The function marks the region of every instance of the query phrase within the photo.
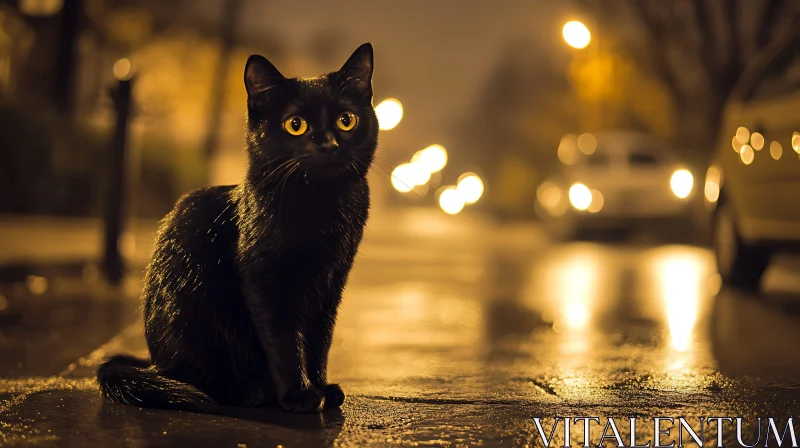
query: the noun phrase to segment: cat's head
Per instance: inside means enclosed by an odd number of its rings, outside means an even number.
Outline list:
[[[285,78],[265,57],[254,55],[247,60],[244,77],[248,98],[248,148],[250,155],[251,170],[261,174],[278,176],[293,166],[305,172],[306,176],[329,179],[346,175],[363,177],[371,164],[377,144],[378,124],[372,102],[373,49],[368,43],[359,47],[338,71],[313,78]]]

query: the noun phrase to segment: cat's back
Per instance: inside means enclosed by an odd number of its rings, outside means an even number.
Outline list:
[[[179,199],[173,209],[162,221],[159,231],[159,240],[166,238],[178,240],[183,243],[194,244],[200,244],[204,246],[213,246],[220,238],[224,238],[235,232],[236,224],[236,200],[233,193],[236,186],[215,186],[196,190],[186,194]]]
[[[197,353],[211,348],[210,338],[216,337],[213,328],[227,328],[235,322],[217,311],[225,308],[216,305],[219,301],[233,300],[236,296],[237,277],[233,260],[237,235],[237,201],[234,186],[216,186],[193,191],[183,196],[161,222],[152,255],[146,271],[142,294],[146,337],[153,361],[159,365],[167,365],[178,353]]]
[[[203,273],[206,278],[213,278],[208,271],[225,269],[230,265],[238,234],[237,227],[235,186],[215,186],[196,190],[186,194],[179,199],[171,212],[165,216],[160,225],[153,253],[147,269],[146,284],[160,283],[162,287],[174,280],[189,286],[194,282],[199,282]]]

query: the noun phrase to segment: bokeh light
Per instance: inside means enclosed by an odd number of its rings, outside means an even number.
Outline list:
[[[732,147],[737,153],[740,152],[741,148],[742,147],[744,143],[739,141],[738,137],[736,136],[735,135],[732,139]]]
[[[746,144],[749,140],[750,136],[750,131],[745,127],[739,127],[736,132],[735,138],[742,144]]]
[[[431,173],[424,165],[420,163],[415,163],[413,162],[409,164],[411,167],[411,175],[415,186],[420,186],[425,184],[429,181],[431,177]]]
[[[113,73],[116,79],[121,80],[125,80],[130,79],[132,72],[132,67],[131,62],[128,58],[123,58],[116,61],[113,67]]]
[[[446,213],[453,215],[458,214],[463,209],[465,204],[463,199],[455,187],[450,186],[441,191],[439,198],[439,204],[441,209]]]
[[[770,153],[771,157],[775,160],[779,160],[781,158],[782,154],[782,145],[778,142],[773,140],[770,144]]]
[[[411,164],[405,163],[396,167],[391,174],[391,182],[394,188],[398,191],[404,193],[410,192],[415,186],[415,175],[416,177],[415,169]]]
[[[692,190],[693,186],[693,176],[687,169],[679,169],[674,172],[670,180],[670,186],[676,197],[683,199],[688,197]]]
[[[592,188],[591,193],[591,200],[590,204],[587,209],[591,213],[596,213],[602,210],[604,203],[604,198],[600,191]]]
[[[537,190],[537,198],[542,205],[548,209],[553,209],[560,203],[562,194],[560,189],[553,181],[546,181],[541,184]]]
[[[459,179],[456,187],[465,204],[472,204],[478,201],[484,192],[484,184],[480,177],[474,173],[464,173]]]
[[[704,193],[705,199],[709,202],[713,203],[718,200],[720,191],[721,173],[719,169],[715,166],[711,166],[707,171],[705,180]]]
[[[582,23],[578,21],[570,21],[565,24],[562,29],[562,35],[567,44],[576,49],[582,49],[588,46],[591,40],[591,34],[588,28]]]
[[[746,165],[750,165],[754,159],[754,151],[750,145],[744,145],[739,153],[741,161]]]
[[[417,152],[412,158],[412,163],[418,164],[426,169],[431,174],[441,171],[447,165],[448,157],[447,152],[443,146],[436,144],[427,147]]]
[[[403,116],[403,106],[397,99],[391,98],[383,101],[376,106],[375,110],[378,120],[380,130],[390,130],[395,128],[400,122]]]
[[[48,291],[49,284],[48,279],[44,277],[35,275],[28,275],[25,279],[25,283],[28,289],[32,294],[37,295],[41,295]]]
[[[794,132],[791,141],[791,145],[794,151],[798,153],[800,153],[800,133]]]
[[[750,144],[753,149],[757,151],[760,151],[763,147],[765,142],[764,138],[762,134],[758,132],[755,132],[751,135],[750,140]]]
[[[576,164],[578,161],[580,156],[577,144],[577,140],[576,136],[572,134],[568,134],[562,138],[558,148],[557,154],[560,161],[564,164],[570,166]]]
[[[569,190],[569,195],[570,203],[578,210],[584,210],[588,209],[592,201],[592,193],[584,184],[576,183],[571,186]]]
[[[586,155],[590,155],[594,153],[596,149],[597,145],[597,139],[593,134],[589,133],[585,133],[580,135],[577,139],[577,145],[580,151]]]

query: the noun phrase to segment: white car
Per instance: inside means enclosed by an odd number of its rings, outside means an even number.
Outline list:
[[[720,275],[725,283],[743,289],[756,290],[774,251],[800,251],[800,107],[800,31],[794,30],[792,34],[766,48],[762,54],[755,58],[734,89],[724,111],[723,122],[715,151],[704,182],[704,196],[711,212],[714,250]]]
[[[694,176],[664,142],[648,134],[631,131],[612,131],[595,134],[569,135],[563,138],[559,150],[559,158],[564,165],[561,173],[543,182],[537,190],[537,212],[555,236],[569,238],[586,229],[627,226],[648,221],[675,220],[689,220],[694,216],[690,201],[695,195]]]

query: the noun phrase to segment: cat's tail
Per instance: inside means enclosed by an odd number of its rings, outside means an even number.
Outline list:
[[[159,370],[148,361],[125,355],[118,355],[110,358],[99,367],[97,374],[97,378],[102,394],[105,398],[115,402],[147,407],[208,413],[213,413],[218,410],[218,406],[214,400],[191,384],[185,383],[168,378],[160,374]]]

